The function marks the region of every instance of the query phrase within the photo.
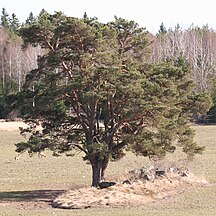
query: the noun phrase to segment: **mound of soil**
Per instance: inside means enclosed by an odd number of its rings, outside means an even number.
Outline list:
[[[145,203],[164,198],[190,188],[197,186],[203,186],[209,183],[206,180],[198,178],[191,173],[185,173],[173,172],[169,171],[164,173],[164,175],[160,175],[153,179],[149,180],[144,179],[138,175],[133,174],[137,172],[130,172],[127,177],[130,184],[123,184],[123,179],[118,181],[116,185],[103,189],[99,189],[91,187],[87,188],[83,188],[75,190],[71,190],[63,194],[58,197],[53,201],[52,205],[57,208],[72,209],[88,208],[97,207],[105,207],[132,206],[136,206],[145,204]],[[125,180],[126,175],[123,175]]]

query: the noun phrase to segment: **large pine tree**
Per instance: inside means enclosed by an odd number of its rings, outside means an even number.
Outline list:
[[[167,152],[174,152],[176,142],[191,156],[202,152],[203,148],[196,145],[192,138],[193,134],[188,125],[191,115],[196,112],[200,113],[206,109],[199,110],[200,105],[207,104],[207,99],[199,100],[204,97],[193,95],[193,84],[188,78],[189,68],[182,61],[155,65],[147,64],[149,52],[148,32],[144,29],[139,27],[135,22],[115,17],[115,21],[105,24],[101,23],[86,16],[82,19],[68,17],[58,11],[53,15],[44,12],[39,18],[38,23],[21,29],[21,34],[27,47],[28,44],[35,46],[40,45],[47,50],[46,54],[38,58],[38,68],[30,72],[27,76],[23,91],[15,96],[16,104],[21,110],[25,121],[31,127],[21,130],[21,134],[30,133],[28,141],[17,144],[17,151],[33,153],[49,149],[56,155],[63,153],[71,156],[75,150],[82,151],[85,155],[84,159],[90,162],[92,169],[92,186],[98,186],[110,159],[118,160],[124,155],[124,148],[145,156],[163,156]],[[36,128],[40,123],[42,130]],[[193,108],[196,103],[196,110]]]

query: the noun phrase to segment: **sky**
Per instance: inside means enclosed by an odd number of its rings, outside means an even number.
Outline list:
[[[24,22],[31,11],[34,15],[38,15],[43,8],[51,14],[57,11],[63,11],[67,16],[79,17],[81,18],[85,11],[89,17],[97,17],[100,22],[108,22],[113,20],[115,15],[118,17],[124,18],[128,20],[133,20],[138,23],[142,27],[146,27],[147,30],[152,33],[156,33],[159,29],[160,24],[163,22],[166,28],[173,28],[178,23],[183,29],[187,28],[193,24],[201,27],[207,24],[210,28],[216,29],[216,8],[214,5],[215,0],[143,0],[71,0],[0,0],[0,10],[4,7],[9,14],[15,13],[21,22]]]

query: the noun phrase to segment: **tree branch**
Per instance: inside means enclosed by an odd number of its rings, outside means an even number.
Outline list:
[[[87,155],[88,155],[88,152],[83,148],[79,145],[77,144],[72,144],[73,146],[77,148],[83,152]]]
[[[111,150],[112,152],[117,151],[121,149],[127,145],[128,144],[124,139],[122,142],[112,147]]]

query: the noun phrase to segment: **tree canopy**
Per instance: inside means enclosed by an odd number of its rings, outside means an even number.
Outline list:
[[[31,127],[21,130],[22,134],[30,133],[28,141],[16,144],[18,152],[28,151],[29,154],[49,149],[57,156],[63,153],[73,155],[75,151],[83,151],[85,159],[92,165],[92,185],[97,186],[103,177],[109,160],[117,160],[124,156],[126,150],[130,150],[138,155],[163,157],[167,152],[174,152],[177,144],[191,157],[203,151],[204,147],[199,147],[193,140],[193,132],[189,126],[189,121],[193,115],[203,114],[209,107],[209,101],[206,95],[198,95],[193,93],[193,83],[189,78],[190,68],[184,60],[180,58],[176,60],[159,64],[149,64],[150,44],[148,33],[144,28],[140,28],[135,22],[116,17],[114,21],[105,24],[100,22],[95,18],[90,18],[86,15],[81,19],[66,16],[60,12],[56,12],[53,16],[45,12],[38,18],[37,23],[22,28],[20,32],[26,47],[30,45],[35,46],[39,45],[46,49],[46,53],[38,58],[38,68],[33,70],[27,75],[23,91],[12,97],[11,100],[16,101],[15,106],[20,108],[26,123]],[[42,130],[37,128],[38,124],[42,126]]]

